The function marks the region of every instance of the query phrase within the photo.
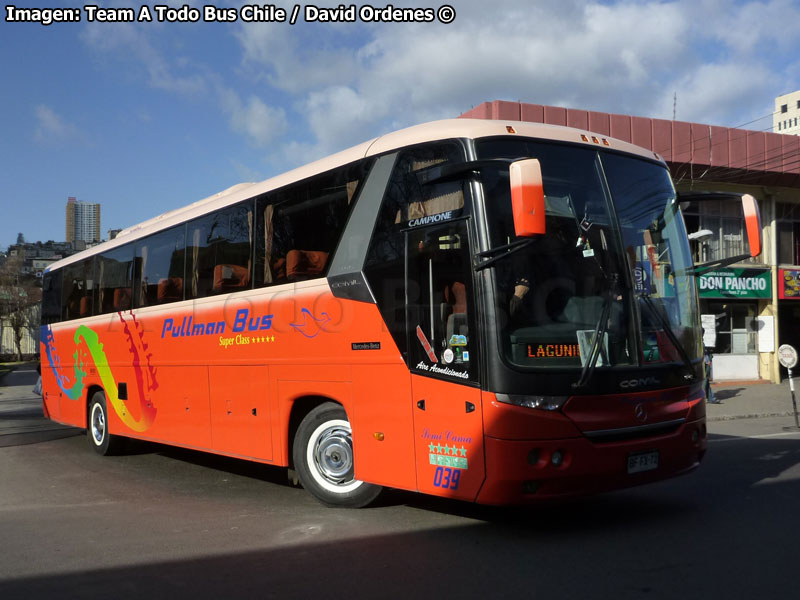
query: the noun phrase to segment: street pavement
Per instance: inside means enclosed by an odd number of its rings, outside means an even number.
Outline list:
[[[38,377],[34,363],[20,365],[0,381],[0,447],[45,441],[79,434],[80,430],[62,426],[44,419],[40,402],[32,402],[37,399],[32,390]],[[785,380],[780,384],[749,382],[721,382],[712,385],[718,403],[707,405],[707,421],[722,421],[735,419],[792,416],[794,411],[789,381]],[[795,396],[800,395],[799,389]]]
[[[81,430],[60,425],[44,418],[41,401],[33,392],[33,388],[38,378],[35,362],[18,365],[13,372],[7,374],[0,382],[0,448],[48,441],[81,434]]]
[[[719,404],[707,404],[707,421],[718,421],[747,418],[793,416],[794,411],[789,381],[788,379],[779,384],[752,382],[725,382],[712,384],[712,389]],[[795,390],[796,399],[800,393],[800,390]],[[795,380],[795,388],[798,388],[799,382]]]

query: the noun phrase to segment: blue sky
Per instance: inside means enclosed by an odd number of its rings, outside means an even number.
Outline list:
[[[733,2],[718,0],[628,1],[531,0],[392,2],[395,7],[437,8],[448,2],[456,9],[453,23],[305,23],[302,9],[298,23],[158,23],[155,19],[154,4],[201,7],[208,2],[99,2],[101,7],[149,7],[154,15],[153,23],[88,23],[83,9],[81,23],[27,24],[0,20],[0,73],[3,91],[0,95],[0,249],[15,242],[18,231],[29,241],[63,240],[66,197],[102,204],[102,230],[125,227],[245,181],[258,181],[391,130],[434,119],[454,117],[486,100],[503,99],[671,119],[677,91],[677,119],[732,126],[754,121],[749,128],[770,129],[775,96],[800,89],[800,1]],[[82,8],[86,1],[17,1],[17,8]],[[246,3],[217,0],[215,7],[240,9]]]

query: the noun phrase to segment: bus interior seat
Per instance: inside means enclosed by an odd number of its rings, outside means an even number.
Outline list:
[[[248,267],[229,264],[220,264],[215,267],[214,271],[213,292],[216,293],[245,289],[249,286],[250,280],[250,271]]]
[[[113,308],[114,312],[127,310],[131,308],[131,292],[130,288],[118,288],[114,290],[113,299]]]
[[[579,297],[581,296],[570,296],[564,308],[560,320],[573,323],[589,323],[596,322],[600,315],[602,309],[603,299],[599,296]]]
[[[271,266],[272,282],[278,282],[282,281],[286,279],[286,259],[282,257],[272,262]]]
[[[80,299],[80,317],[90,316],[91,312],[91,297],[85,296]]]
[[[466,285],[461,282],[455,281],[445,287],[443,296],[445,301],[443,308],[443,318],[446,314],[446,335],[448,340],[454,335],[468,335],[468,330]]]
[[[560,321],[572,323],[590,328],[594,328],[600,317],[603,307],[604,300],[602,296],[587,296],[585,297],[571,296],[565,306],[562,314],[558,320]],[[612,321],[617,321],[623,317],[623,308],[620,302],[613,302],[610,308],[609,317]]]
[[[289,281],[295,281],[317,277],[323,273],[326,265],[329,254],[323,251],[295,250],[288,251],[286,258],[286,276]]]
[[[183,278],[179,277],[171,277],[159,280],[157,291],[157,302],[160,303],[183,300]]]

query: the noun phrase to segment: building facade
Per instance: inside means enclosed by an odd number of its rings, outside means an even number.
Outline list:
[[[780,96],[775,99],[775,110],[773,114],[773,132],[792,135],[800,135],[800,90]]]
[[[800,120],[800,92],[784,96],[778,111],[786,104],[786,129],[781,123],[781,133],[754,131],[692,123],[505,101],[485,102],[461,117],[536,122],[567,126],[633,143],[649,149],[663,157],[669,167],[678,192],[699,191],[730,193],[730,198],[689,204],[685,207],[684,216],[696,264],[747,252],[746,235],[739,207],[741,194],[751,194],[758,201],[762,219],[763,249],[759,257],[697,275],[705,342],[714,352],[714,380],[769,380],[777,383],[787,372],[778,362],[777,349],[782,344],[790,344],[800,350],[800,136],[789,134],[789,111]]]
[[[85,244],[91,244],[101,240],[100,217],[100,204],[81,202],[77,201],[75,197],[69,197],[66,207],[66,240],[74,245],[78,242],[82,242]]]
[[[65,242],[59,242],[50,241],[46,242],[37,242],[33,243],[27,242],[20,244],[10,245],[8,249],[8,257],[14,257],[21,260],[20,271],[20,275],[34,275],[40,279],[45,268],[50,264],[74,253],[72,244]]]

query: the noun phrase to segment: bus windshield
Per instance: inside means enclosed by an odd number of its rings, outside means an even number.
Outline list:
[[[684,363],[691,371],[691,362],[701,356],[696,298],[688,240],[667,168],[657,163],[609,151],[521,139],[492,139],[476,141],[478,158],[538,158],[545,181],[546,233],[494,263],[494,295],[500,320],[500,344],[505,361],[518,368],[583,370],[616,366],[655,366],[659,363]],[[507,172],[501,169],[482,172],[490,248],[497,248],[515,242]]]

